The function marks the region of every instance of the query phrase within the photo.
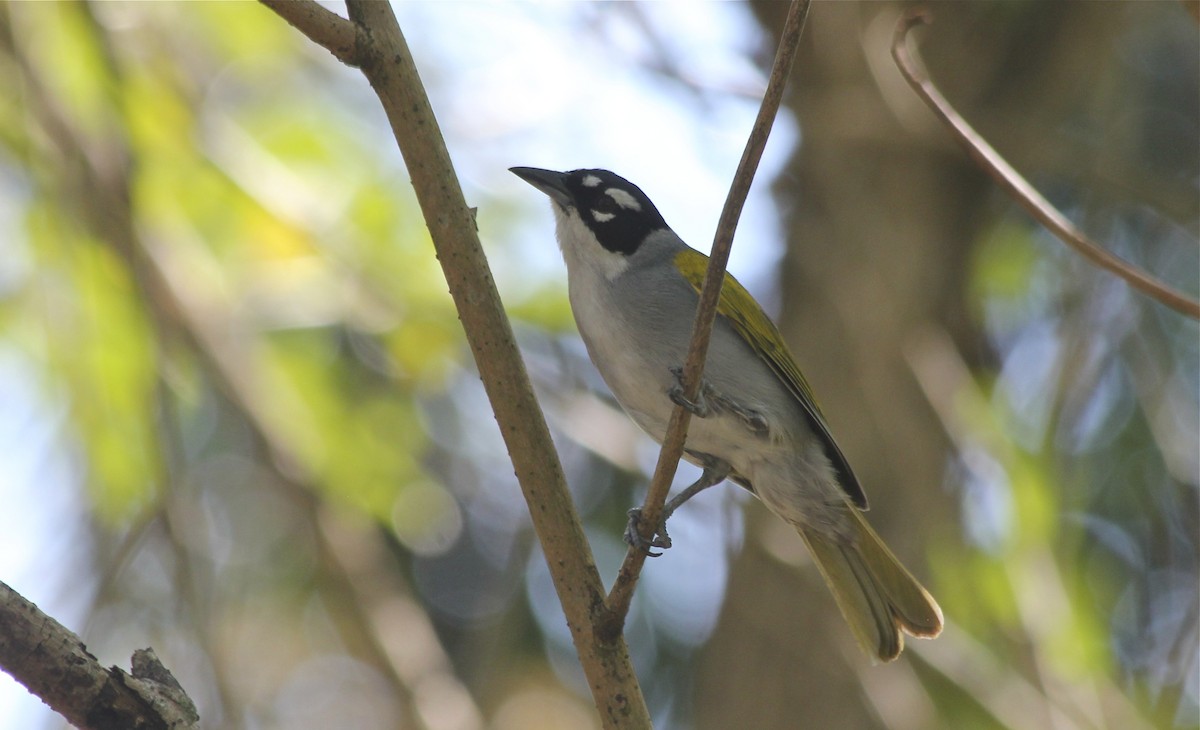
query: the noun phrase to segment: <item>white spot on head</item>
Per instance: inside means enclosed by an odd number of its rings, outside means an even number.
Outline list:
[[[598,211],[599,210],[592,210],[591,213],[594,219],[598,222],[607,222],[615,218],[615,213]]]
[[[591,174],[584,176],[581,182],[584,187],[593,188],[601,184],[601,180],[598,176]]]
[[[641,204],[628,192],[619,188],[614,187],[606,189],[605,193],[623,208],[641,212]]]

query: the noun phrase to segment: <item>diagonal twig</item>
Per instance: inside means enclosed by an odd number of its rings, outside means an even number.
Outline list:
[[[739,164],[718,223],[710,259],[693,326],[693,333],[682,377],[685,398],[694,401],[698,392],[720,293],[738,220],[780,104],[799,44],[811,0],[793,0],[786,19],[766,91]],[[673,411],[642,511],[642,525],[653,530],[657,525],[683,450],[691,413],[677,405]],[[637,582],[647,554],[642,548],[630,548],[606,601],[606,633],[620,633]]]
[[[1118,276],[1140,292],[1169,307],[1194,319],[1200,319],[1200,303],[1141,269],[1114,255],[1088,237],[1046,199],[1026,180],[975,130],[957,112],[923,71],[918,68],[910,55],[906,44],[907,34],[912,27],[930,22],[930,16],[920,9],[904,14],[898,22],[893,36],[892,55],[902,74],[918,95],[948,127],[974,160],[1032,216],[1065,243],[1096,265]]]
[[[375,0],[346,0],[350,21],[316,12],[313,0],[263,1],[312,40],[338,55],[311,20],[315,16],[328,27],[344,22],[353,24],[354,49],[348,62],[360,69],[379,98],[399,146],[471,350],[530,511],[531,518],[604,728],[649,728],[650,717],[622,634],[608,635],[599,630],[604,611],[604,588],[570,496],[543,414],[538,405],[479,240],[473,213],[468,208],[437,122],[410,51],[389,3]],[[347,33],[338,30],[335,37],[344,40]]]

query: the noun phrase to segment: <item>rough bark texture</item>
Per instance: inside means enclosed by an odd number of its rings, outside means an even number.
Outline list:
[[[0,665],[29,690],[76,727],[97,730],[171,730],[194,727],[198,721],[193,704],[170,674],[147,649],[134,655],[134,677],[117,667],[103,668],[78,637],[5,584],[0,582]]]

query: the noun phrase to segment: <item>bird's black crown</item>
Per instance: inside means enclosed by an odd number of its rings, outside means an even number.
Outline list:
[[[668,226],[655,206],[640,188],[619,175],[603,169],[580,169],[563,173],[562,182],[581,219],[596,236],[597,240],[608,250],[628,255],[635,251],[650,233]]]

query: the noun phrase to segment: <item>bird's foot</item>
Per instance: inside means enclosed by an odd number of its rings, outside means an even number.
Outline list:
[[[628,522],[623,537],[624,541],[631,546],[644,551],[648,557],[655,557],[662,556],[661,552],[652,552],[653,547],[664,550],[671,547],[672,542],[666,530],[666,519],[661,521],[652,538],[648,540],[642,537],[640,527],[642,520],[642,511],[639,507],[628,510]]]
[[[702,418],[708,417],[713,411],[708,402],[707,395],[713,392],[711,387],[703,378],[695,400],[690,400],[685,397],[682,381],[683,375],[683,368],[679,366],[671,366],[669,369],[676,381],[675,385],[671,386],[667,393],[672,402],[686,409],[695,416]]]
[[[643,519],[640,507],[628,510],[628,521],[623,537],[625,542],[631,546],[643,550],[650,557],[657,557],[663,554],[652,552],[652,548],[667,549],[672,546],[672,541],[666,530],[666,523],[675,510],[696,494],[724,480],[732,470],[728,462],[709,456],[697,455],[704,463],[703,471],[699,479],[666,502],[662,510],[657,527],[649,540],[643,537],[640,528]]]
[[[668,391],[668,395],[673,402],[685,408],[697,417],[706,418],[713,414],[729,413],[738,418],[755,436],[763,438],[769,436],[769,424],[766,417],[761,412],[746,406],[720,392],[707,381],[702,379],[698,395],[694,401],[685,398],[682,383],[682,368],[678,366],[671,366],[670,371],[677,381]]]

